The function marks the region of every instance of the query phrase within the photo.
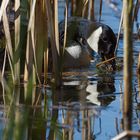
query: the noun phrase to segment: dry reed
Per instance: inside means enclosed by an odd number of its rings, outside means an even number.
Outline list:
[[[133,4],[133,0],[127,1],[129,0],[125,0],[123,1],[124,15],[123,25],[124,29],[124,63],[125,61],[124,66],[124,100],[123,105],[124,103],[123,110],[124,124],[124,128],[125,130],[129,130],[131,129],[132,121],[132,63],[133,57],[132,59],[133,54],[132,43],[132,35],[133,27],[132,18]]]

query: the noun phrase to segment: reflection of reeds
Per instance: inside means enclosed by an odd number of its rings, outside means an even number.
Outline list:
[[[22,94],[20,93],[21,89],[13,91],[13,89],[7,85],[6,81],[3,82],[4,98],[5,106],[9,105],[8,115],[6,116],[9,121],[4,131],[4,140],[10,137],[14,139],[18,139],[27,138],[29,133],[30,137],[31,137],[33,130],[33,124],[30,125],[29,121],[29,117],[35,116],[36,112],[41,116],[38,110],[33,112],[33,114],[29,114],[29,109],[28,105],[32,105],[33,99],[35,95],[34,85],[38,82],[40,85],[41,81],[42,68],[44,62],[44,83],[46,83],[48,64],[51,59],[52,58],[48,58],[49,55],[47,50],[51,48],[52,53],[54,78],[57,87],[61,84],[61,74],[62,70],[61,66],[63,66],[62,62],[63,62],[66,44],[67,30],[68,6],[68,1],[66,1],[65,12],[65,28],[63,48],[60,48],[59,43],[58,17],[58,0],[36,0],[32,1],[24,0],[16,0],[14,4],[15,11],[14,30],[14,38],[10,33],[10,29],[7,18],[6,11],[7,3],[10,2],[5,0],[2,2],[3,8],[2,12],[3,16],[3,20],[5,32],[5,37],[7,41],[6,48],[6,53],[8,56],[13,78],[13,82],[12,87],[16,84],[20,85],[21,74],[23,73],[24,79],[27,83],[24,85],[24,89]],[[81,16],[91,19],[95,18],[94,17],[94,1],[90,0],[72,0],[72,15]],[[52,113],[51,126],[48,138],[52,139],[56,139],[56,137],[62,139],[58,134],[58,127],[57,129],[58,110],[53,110]],[[92,132],[92,130],[90,123],[90,117],[88,113],[85,117],[89,119],[85,123],[85,119],[83,116],[84,137],[88,136],[89,139]],[[71,111],[66,111],[66,123],[72,127],[74,122],[73,116]],[[69,139],[73,139],[74,129],[70,129],[72,130],[64,132],[63,139],[68,138]],[[20,103],[19,100],[22,95],[23,94],[23,101],[22,101],[25,105],[21,112],[18,108]],[[41,105],[41,93],[33,106],[35,108],[38,104]],[[47,114],[45,117],[46,121],[48,116],[47,109],[46,99],[44,99],[45,105],[44,110],[44,114]],[[9,94],[8,96],[11,104],[6,104],[5,93]],[[15,96],[14,98],[15,92],[18,98],[17,102],[15,102]],[[50,38],[50,45],[48,48],[48,38]],[[32,129],[31,132],[27,132],[27,128]],[[53,93],[53,96],[57,95],[58,97],[59,93]],[[41,118],[39,124],[43,124],[42,118]],[[55,98],[54,103],[58,100]],[[79,111],[77,115],[80,115]],[[88,126],[88,131],[86,130]],[[39,126],[34,126],[35,127]]]
[[[138,59],[137,70],[137,74],[140,74],[140,54],[139,52]]]
[[[13,21],[15,25],[14,28],[14,38],[10,32],[10,26],[8,22],[8,17],[6,14],[6,8],[9,0],[3,0],[0,12],[0,21],[2,17],[3,22],[6,41],[6,53],[8,57],[14,84],[20,84],[20,78],[21,74],[24,74],[24,81],[28,81],[24,89],[24,99],[27,104],[31,104],[33,96],[33,85],[37,83],[41,84],[42,80],[42,71],[44,66],[44,82],[46,85],[48,68],[48,63],[51,58],[47,58],[49,57],[48,50],[51,48],[52,54],[54,78],[57,87],[61,84],[62,65],[63,60],[63,56],[66,45],[67,25],[68,9],[67,11],[68,1],[66,2],[65,13],[65,22],[64,45],[62,50],[59,45],[58,12],[58,0],[36,0],[32,1],[24,0],[15,0],[15,20]],[[132,106],[131,102],[132,98],[131,96],[132,92],[132,87],[131,83],[132,79],[132,38],[131,33],[133,32],[129,29],[132,29],[132,0],[128,1],[124,0],[124,5],[130,8],[125,7],[124,25],[124,31],[125,29],[124,38],[125,42],[124,59],[125,64],[124,69],[125,92],[124,111],[124,115],[126,118],[128,113],[129,115],[128,122],[131,122],[131,114]],[[92,20],[97,19],[94,14],[95,10],[94,0],[71,0],[71,16],[80,16],[85,17]],[[14,122],[17,129],[21,126],[24,121],[21,118],[22,116],[19,111],[12,108],[11,112],[9,116],[11,115],[9,128],[11,128]],[[91,127],[90,120],[90,111],[87,110],[87,115],[85,110],[83,113],[83,118],[85,117],[89,119],[85,124],[84,120],[82,124],[85,127],[83,131],[83,137],[89,136],[93,131]],[[52,114],[54,115],[51,123],[53,129],[57,127],[53,124],[57,122],[58,116],[58,111],[54,111]],[[73,125],[74,120],[72,120],[72,116],[71,111],[69,112],[67,111],[65,120],[69,122],[70,125]],[[100,14],[99,21],[100,21],[102,13],[102,0],[100,0],[100,9],[98,9]],[[71,140],[73,136],[73,129],[69,132],[63,134],[69,133],[68,135]],[[55,138],[55,134],[52,129],[49,136],[50,138],[54,134],[53,138]],[[7,92],[10,92],[8,86],[5,82],[3,85],[7,86]],[[13,120],[13,112],[16,116],[15,123]],[[47,45],[49,44],[48,38],[50,38],[51,46]],[[129,126],[125,125],[125,129],[129,129],[130,125]],[[27,116],[24,116],[27,124]],[[10,95],[11,102],[13,98]],[[136,15],[138,9],[136,7]],[[128,123],[124,121],[124,125]],[[126,5],[130,3],[130,6]],[[14,91],[20,94],[20,92]],[[22,128],[19,132],[21,133]],[[20,125],[20,120],[22,121]],[[5,137],[7,134],[5,132]],[[15,104],[12,106],[15,107]]]
[[[138,85],[138,92],[139,90],[138,98],[140,98],[140,54],[139,52],[138,60],[137,69],[137,73]]]

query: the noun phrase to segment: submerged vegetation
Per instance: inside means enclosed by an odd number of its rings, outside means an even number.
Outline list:
[[[56,103],[59,95],[57,87],[61,87],[64,74],[63,71],[63,67],[64,53],[66,45],[67,31],[67,23],[68,17],[75,16],[86,18],[90,20],[100,22],[102,18],[102,0],[98,0],[98,8],[96,7],[97,1],[95,0],[64,0],[64,15],[62,15],[65,22],[64,40],[63,47],[60,47],[59,40],[59,30],[58,26],[59,20],[59,12],[58,7],[60,0],[2,0],[0,8],[0,64],[1,68],[0,72],[1,88],[3,96],[3,102],[5,111],[4,113],[4,117],[7,124],[4,130],[3,139],[6,140],[10,138],[15,140],[28,139],[46,139],[46,130],[49,125],[50,129],[48,137],[49,140],[62,139],[70,139],[74,132],[68,128],[64,131],[56,130],[60,127],[57,121],[58,115],[58,110],[52,111],[50,115],[49,103],[49,92],[46,96],[47,89],[45,88],[52,86],[53,93],[52,97]],[[124,87],[125,91],[124,96],[124,114],[123,127],[125,131],[113,139],[117,140],[127,136],[133,136],[140,137],[139,132],[131,132],[132,96],[132,63],[133,49],[132,45],[133,41],[133,22],[137,21],[140,4],[140,0],[136,0],[135,3],[131,0],[123,0],[122,17],[120,21],[120,29],[118,32],[118,41],[119,43],[120,34],[122,27],[124,30],[124,81],[125,82]],[[72,121],[71,118],[72,114],[69,110],[62,118],[62,122]],[[39,136],[33,135],[37,138],[27,138],[31,132],[31,134],[36,132],[41,134]],[[97,64],[97,67],[110,61],[113,59],[117,59],[117,55],[109,60]],[[82,110],[82,115],[89,117],[88,110]],[[46,126],[44,122],[46,120],[50,120],[50,124]],[[84,127],[88,126],[88,121],[83,122]],[[137,28],[138,34],[136,34],[139,38],[139,27]],[[37,117],[40,119],[36,121],[31,117],[35,118]],[[86,130],[82,133],[86,138]],[[117,52],[118,44],[117,42],[116,49],[116,54]],[[7,76],[7,71],[11,73]],[[98,16],[95,14],[98,10]],[[43,104],[41,99],[43,95]],[[50,55],[50,49],[52,53]],[[89,127],[89,131],[92,131]],[[70,122],[72,126],[72,122]]]

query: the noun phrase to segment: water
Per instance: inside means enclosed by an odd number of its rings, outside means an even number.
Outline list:
[[[110,73],[104,74],[99,74],[95,68],[95,64],[93,63],[88,70],[84,70],[87,72],[80,72],[73,75],[67,76],[65,84],[66,89],[64,88],[61,94],[62,98],[56,104],[57,108],[59,103],[60,107],[58,113],[58,119],[60,124],[68,133],[66,139],[75,139],[73,140],[79,139],[84,140],[86,139],[109,140],[115,136],[122,131],[121,120],[122,122],[123,92],[123,69],[118,70],[115,74]],[[121,15],[122,1],[115,1],[119,3],[116,6],[112,5],[108,5],[107,1],[104,1],[103,5],[102,22],[110,26],[116,34],[118,32],[119,24],[119,19]],[[136,70],[138,55],[140,48],[140,41],[135,40],[134,43],[134,53],[133,76],[133,95],[134,99],[133,120],[133,129],[137,131],[139,130],[139,109],[136,110],[139,102],[139,98],[138,94],[139,92],[137,79]],[[119,45],[117,56],[118,57],[117,61],[122,65],[123,55],[123,40],[120,40]],[[136,32],[136,28],[134,23],[134,32]],[[140,22],[140,19],[137,20]],[[98,19],[98,15],[96,18]]]
[[[30,102],[23,97],[30,96],[28,92],[26,94],[26,88],[22,87],[13,89],[12,93],[8,92],[3,96],[2,87],[0,86],[1,91],[0,98],[1,103],[0,108],[0,139],[13,139],[52,140],[73,140],[84,140],[88,139],[89,140],[93,139],[100,140],[109,140],[114,137],[119,133],[122,132],[121,120],[122,120],[123,89],[123,72],[122,68],[123,52],[123,40],[120,40],[119,45],[117,56],[118,57],[117,62],[118,66],[120,63],[120,70],[117,70],[115,73],[100,71],[95,68],[95,64],[96,63],[92,62],[90,68],[81,70],[64,73],[63,78],[63,87],[58,90],[54,90],[49,84],[45,87],[38,87],[33,89],[29,89],[33,97],[28,99],[32,100],[32,105],[27,103]],[[138,131],[140,127],[139,124],[140,110],[139,105],[140,101],[138,81],[137,79],[136,70],[138,54],[140,50],[140,41],[135,40],[134,43],[134,50],[133,83],[133,104],[134,102],[133,111],[133,130]],[[117,12],[112,9],[108,7],[107,3],[103,2],[103,9],[102,22],[109,25],[113,30],[116,34],[118,32],[120,12],[121,6],[121,0],[119,3]],[[59,12],[61,16],[63,13],[63,8],[61,8],[65,6],[61,3]],[[62,16],[59,17],[61,20]]]
[[[60,125],[61,126],[70,127],[69,130],[73,129],[73,138],[76,139],[84,139],[94,137],[97,139],[109,139],[114,136],[116,135],[115,121],[116,120],[120,121],[121,117],[122,117],[121,110],[121,106],[120,102],[122,95],[120,90],[119,89],[121,82],[120,84],[120,79],[116,79],[113,84],[112,81],[111,77],[105,77],[107,81],[102,82],[102,77],[98,77],[99,79],[98,81],[96,76],[93,75],[88,81],[91,83],[86,87],[85,87],[81,90],[74,89],[74,86],[69,89],[68,89],[62,93],[62,101],[59,100],[57,104],[56,102],[55,108],[59,108],[58,113],[58,121]],[[89,98],[89,94],[85,91],[90,85],[91,87],[91,93],[94,95]],[[97,91],[97,83],[98,85],[98,90],[100,91],[100,95]],[[68,120],[65,122],[61,121],[63,120]],[[81,84],[77,86],[78,89]]]

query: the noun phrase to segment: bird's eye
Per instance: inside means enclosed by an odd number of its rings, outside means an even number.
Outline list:
[[[107,37],[103,37],[102,39],[105,43],[106,41],[107,43],[108,39]]]
[[[82,39],[82,44],[85,45],[87,44],[87,42],[85,38]]]

